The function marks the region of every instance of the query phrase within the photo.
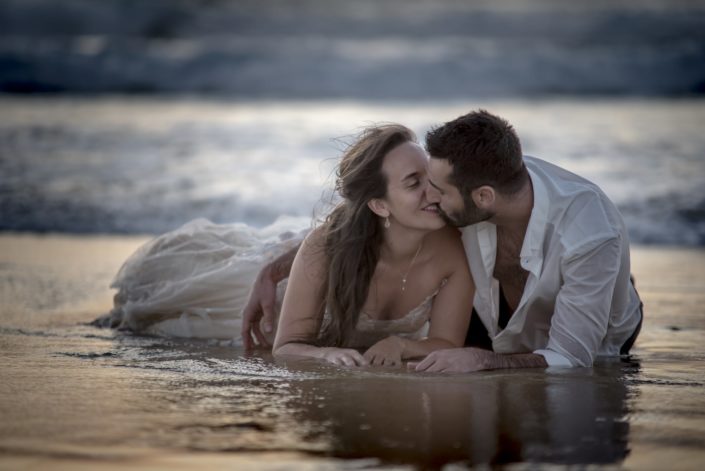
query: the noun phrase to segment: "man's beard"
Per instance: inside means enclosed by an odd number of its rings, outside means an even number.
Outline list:
[[[469,197],[466,201],[464,197],[464,207],[461,211],[449,213],[447,213],[439,207],[439,211],[442,218],[450,225],[457,227],[463,227],[467,226],[488,220],[494,216],[492,212],[479,209]]]

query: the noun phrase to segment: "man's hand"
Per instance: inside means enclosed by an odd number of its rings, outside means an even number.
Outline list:
[[[245,349],[250,350],[258,346],[263,348],[272,346],[264,334],[271,334],[274,330],[275,309],[276,301],[276,290],[278,282],[288,277],[299,246],[293,247],[262,268],[253,284],[247,304],[243,310],[242,317],[241,335]],[[260,330],[260,322],[262,323],[265,333]]]
[[[404,348],[404,341],[402,338],[394,336],[390,336],[376,343],[365,352],[363,356],[371,365],[380,366],[400,366],[402,362],[402,355]]]
[[[265,266],[258,275],[254,283],[247,303],[243,311],[242,316],[241,336],[246,350],[250,350],[257,347],[271,347],[271,345],[260,328],[260,323],[262,323],[265,334],[272,334],[275,315],[276,289],[277,285],[272,276],[272,264]]]
[[[468,347],[433,351],[422,362],[410,362],[406,365],[410,369],[414,369],[418,372],[466,373],[484,370],[512,368],[546,368],[548,364],[542,355],[531,353],[509,354],[499,354],[479,348]]]
[[[420,372],[466,373],[483,370],[497,368],[498,362],[498,355],[490,351],[471,347],[466,348],[458,348],[439,350],[432,352],[420,362],[408,362],[408,368]]]

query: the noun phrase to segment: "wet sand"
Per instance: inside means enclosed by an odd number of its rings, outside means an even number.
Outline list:
[[[250,355],[226,345],[143,337],[84,325],[110,307],[112,292],[106,287],[124,259],[145,239],[137,237],[105,237],[0,235],[0,469],[160,469],[220,468],[249,469],[367,469],[385,466],[404,469],[464,468],[487,465],[522,469],[571,464],[637,469],[701,469],[705,455],[705,250],[638,246],[633,249],[633,271],[646,308],[646,322],[631,359],[600,361],[592,369],[491,371],[467,375],[419,375],[392,369],[342,369],[315,362],[275,362],[265,351]]]

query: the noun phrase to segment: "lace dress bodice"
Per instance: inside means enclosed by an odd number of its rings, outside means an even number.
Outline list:
[[[364,348],[369,347],[381,340],[392,335],[396,335],[402,337],[416,340],[427,337],[430,320],[430,316],[434,298],[440,290],[440,287],[428,296],[416,307],[404,316],[400,318],[388,320],[375,319],[371,317],[364,311],[360,314],[355,332],[353,336],[347,343],[350,347],[357,348]],[[444,285],[446,280],[443,280],[441,287]]]

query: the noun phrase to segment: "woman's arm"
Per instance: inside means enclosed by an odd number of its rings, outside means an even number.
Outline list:
[[[397,336],[391,336],[377,343],[366,352],[364,356],[370,363],[378,365],[395,365],[406,359],[425,356],[436,350],[463,346],[469,325],[475,288],[469,269],[461,240],[457,232],[448,228],[434,241],[435,247],[441,247],[433,263],[444,263],[447,282],[435,297],[432,307],[428,337],[420,340],[405,339]]]
[[[279,357],[284,355],[317,358],[341,365],[361,365],[367,363],[356,350],[327,347],[323,348],[305,343],[316,336],[320,328],[325,308],[325,283],[327,259],[324,253],[321,231],[315,230],[305,239],[293,262],[287,288],[285,293],[276,336],[273,347],[274,356]]]

